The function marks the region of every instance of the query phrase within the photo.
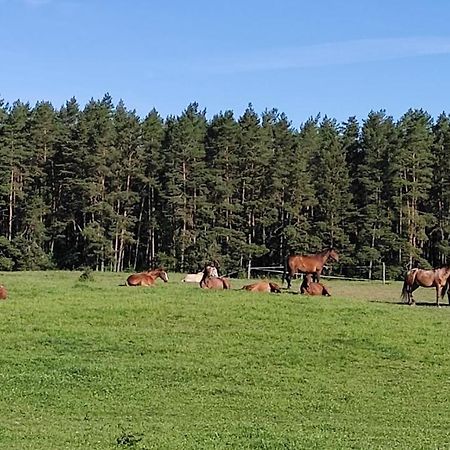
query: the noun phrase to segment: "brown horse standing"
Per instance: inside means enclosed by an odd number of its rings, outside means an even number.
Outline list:
[[[291,281],[294,275],[299,272],[309,274],[313,274],[315,277],[315,281],[319,282],[321,273],[325,264],[330,257],[335,261],[339,261],[339,255],[332,247],[319,253],[310,255],[292,255],[287,258],[287,265],[284,277],[288,284],[288,290],[291,286]]]
[[[130,275],[127,279],[126,284],[129,286],[152,286],[155,282],[157,278],[161,278],[164,282],[168,282],[168,275],[163,269],[159,268],[157,269]]]
[[[245,286],[241,289],[253,292],[264,292],[281,293],[281,290],[279,286],[275,283],[265,281],[262,281]]]
[[[8,296],[8,294],[7,289],[3,286],[5,285],[0,285],[0,300],[6,300]]]
[[[436,304],[439,308],[439,298],[444,296],[447,289],[450,275],[450,266],[445,266],[435,269],[427,270],[415,268],[407,272],[404,282],[401,295],[402,299],[410,305],[415,303],[413,296],[413,292],[419,287],[435,287],[436,291]],[[449,304],[450,302],[450,294],[449,296]]]
[[[300,287],[301,294],[331,296],[331,294],[327,287],[326,287],[321,283],[312,281],[312,274],[306,274]]]
[[[206,266],[203,272],[203,276],[200,282],[200,287],[206,289],[231,289],[229,280],[223,277],[219,277],[212,275],[217,272],[213,270],[216,269],[214,266]]]

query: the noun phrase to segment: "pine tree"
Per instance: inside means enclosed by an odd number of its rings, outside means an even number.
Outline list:
[[[140,182],[144,179],[145,167],[145,160],[141,142],[141,125],[138,117],[134,111],[128,111],[121,100],[115,109],[113,118],[115,130],[113,147],[115,152],[115,157],[111,164],[112,175],[108,193],[106,197],[108,202],[113,208],[113,228],[114,232],[113,243],[113,270],[118,271],[123,270],[125,261],[125,249],[135,243],[134,234],[134,226],[137,220],[133,214],[139,203],[139,194]],[[132,262],[128,259],[128,265]]]
[[[83,212],[87,220],[82,232],[85,241],[84,248],[85,254],[83,258],[88,265],[102,271],[109,267],[113,268],[114,260],[115,218],[113,199],[109,196],[112,179],[114,174],[112,168],[118,161],[118,152],[114,145],[115,133],[113,118],[114,108],[111,98],[107,93],[100,102],[92,100],[86,105],[82,115],[83,125],[83,145],[86,151],[82,162],[85,176],[82,182],[83,197],[88,200]]]
[[[403,265],[407,262],[410,266],[415,259],[426,263],[421,257],[424,246],[427,239],[426,228],[433,225],[434,217],[426,212],[426,205],[428,201],[431,186],[433,161],[432,148],[433,138],[431,129],[432,125],[431,117],[422,110],[409,110],[400,120],[397,125],[399,136],[399,147],[393,158],[392,186],[394,193],[392,197],[393,207],[396,214],[395,220],[397,232],[402,240],[398,255],[398,262]]]
[[[267,218],[265,224],[267,237],[263,241],[270,249],[269,262],[273,261],[283,265],[286,255],[292,251],[302,251],[308,249],[310,242],[310,228],[308,218],[308,210],[314,204],[312,183],[309,175],[308,164],[309,157],[307,148],[302,147],[300,138],[285,114],[273,110],[263,115],[263,125],[270,134],[270,148],[271,152],[270,165],[265,193],[270,201],[270,208],[266,210]]]
[[[357,230],[356,247],[357,263],[369,266],[369,279],[373,273],[373,265],[382,261],[389,263],[391,244],[398,239],[392,231],[391,215],[388,208],[388,199],[386,193],[386,185],[388,181],[386,175],[389,171],[390,154],[396,149],[396,135],[395,126],[391,117],[386,116],[384,111],[370,113],[362,128],[361,144],[352,158],[355,163],[354,174],[355,172],[353,196],[358,213],[356,223]]]
[[[198,231],[205,223],[210,211],[206,204],[205,159],[205,151],[204,146],[206,130],[206,124],[205,111],[199,111],[198,104],[194,103],[188,106],[181,116],[176,119],[171,119],[168,124],[166,146],[167,151],[165,163],[167,167],[164,184],[164,193],[167,203],[167,210],[170,220],[167,229],[171,234],[173,256],[179,259],[180,269],[184,270],[198,262],[201,252],[197,244]]]
[[[445,264],[447,259],[450,254],[450,119],[446,114],[441,114],[438,118],[433,130],[434,138],[433,151],[434,157],[432,187],[430,195],[430,205],[436,219],[436,225],[430,229],[429,236],[430,242],[428,258],[432,263],[433,266],[439,266]]]
[[[7,218],[6,235],[9,241],[13,239],[21,229],[26,208],[26,201],[24,198],[24,188],[29,180],[28,163],[30,159],[30,139],[29,132],[31,111],[29,104],[25,104],[17,100],[13,105],[9,113],[3,128],[1,151],[2,171],[6,180],[2,184],[3,186],[7,185]]]
[[[86,176],[85,160],[87,152],[83,142],[81,111],[75,98],[71,98],[61,109],[57,116],[57,139],[55,143],[55,152],[52,162],[54,174],[51,178],[50,183],[55,212],[51,220],[48,231],[50,235],[50,251],[59,268],[73,268],[81,267],[85,263],[82,259],[84,240],[82,234],[86,221],[85,208],[87,204],[87,197],[84,188],[84,180]]]
[[[239,173],[238,162],[239,157],[238,142],[239,128],[231,110],[214,116],[207,129],[206,144],[206,161],[208,194],[208,199],[211,205],[212,215],[210,221],[211,226],[202,233],[205,244],[205,253],[200,263],[217,260],[223,269],[230,272],[240,264],[240,251],[241,243],[245,241],[245,235],[239,229],[241,206],[237,199]]]
[[[30,157],[29,166],[30,182],[26,189],[27,203],[27,209],[25,229],[30,232],[30,239],[47,254],[52,252],[52,241],[48,233],[56,207],[52,185],[55,181],[54,163],[55,145],[57,138],[57,119],[56,112],[50,103],[42,102],[37,104],[31,113],[30,122]]]
[[[319,128],[320,147],[316,153],[312,155],[311,163],[316,196],[318,203],[314,210],[313,223],[321,243],[321,247],[337,247],[344,255],[348,253],[347,249],[349,245],[349,232],[353,210],[352,200],[346,154],[336,121],[329,119],[325,117]]]
[[[164,221],[164,216],[161,189],[162,175],[165,170],[164,165],[163,144],[165,137],[165,130],[163,120],[154,108],[146,117],[141,125],[143,161],[143,176],[140,189],[140,203],[136,215],[138,219],[136,233],[136,249],[134,261],[134,268],[139,264],[149,267],[155,264],[159,255],[164,255],[165,245],[161,228]]]

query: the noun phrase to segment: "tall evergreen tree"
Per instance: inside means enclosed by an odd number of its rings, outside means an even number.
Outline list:
[[[243,230],[246,236],[246,243],[242,242],[241,249],[241,266],[246,262],[250,265],[253,258],[263,255],[268,251],[263,242],[262,226],[266,210],[268,205],[265,196],[264,188],[268,173],[270,160],[269,141],[270,135],[262,127],[258,116],[250,104],[238,121],[240,130],[238,143],[240,156],[238,162],[239,174],[239,201],[241,208],[241,219],[240,230]]]
[[[435,226],[430,229],[429,234],[430,244],[428,258],[434,266],[445,264],[450,254],[450,118],[445,114],[441,114],[438,118],[433,130],[434,138],[433,152],[434,158],[432,188],[430,194],[430,212],[433,212],[436,220]]]
[[[55,200],[53,196],[52,183],[55,178],[54,167],[55,144],[57,139],[57,119],[56,112],[51,104],[47,102],[39,102],[32,111],[30,119],[30,170],[30,183],[26,191],[27,203],[26,226],[30,233],[30,238],[48,254],[52,252],[52,240],[48,235],[53,216],[56,212]]]
[[[198,104],[194,103],[189,105],[180,117],[169,121],[166,138],[166,160],[167,170],[164,188],[170,222],[168,230],[171,230],[173,254],[179,261],[181,270],[191,267],[199,259],[201,251],[197,244],[198,231],[206,225],[210,210],[207,205],[206,200],[205,163],[205,150],[204,146],[206,131],[206,122],[205,111],[199,111]]]
[[[3,126],[1,151],[2,169],[5,177],[7,177],[7,219],[6,236],[11,241],[22,228],[23,219],[26,208],[26,203],[24,197],[24,188],[29,181],[30,143],[30,136],[29,131],[31,110],[29,104],[25,104],[17,100],[13,105]]]
[[[84,189],[86,149],[83,140],[81,113],[79,106],[75,98],[71,98],[61,109],[58,114],[57,121],[58,126],[53,163],[54,176],[50,180],[50,187],[54,201],[55,213],[51,219],[51,223],[49,227],[51,252],[58,266],[62,268],[74,268],[79,267],[85,263],[82,259],[84,241],[82,235],[86,220],[84,211],[87,204],[87,197]]]
[[[267,128],[270,133],[270,168],[268,173],[266,194],[271,208],[266,221],[267,231],[267,237],[263,242],[271,249],[268,262],[273,261],[282,264],[288,253],[292,251],[305,251],[309,248],[311,231],[308,218],[308,210],[314,204],[312,183],[308,169],[309,151],[305,141],[305,147],[285,114],[274,110],[263,114],[263,127]]]
[[[239,133],[239,128],[231,110],[214,116],[207,129],[206,144],[206,160],[208,191],[208,196],[212,211],[211,222],[211,228],[206,230],[206,251],[204,256],[205,260],[218,260],[224,269],[230,271],[240,264],[240,249],[242,242],[245,242],[245,236],[237,226],[242,209],[237,197],[239,173],[238,163],[239,155],[238,145]]]
[[[114,251],[113,246],[115,231],[115,219],[113,199],[108,196],[113,176],[112,168],[118,159],[118,152],[114,145],[115,141],[115,131],[113,119],[114,106],[111,98],[107,93],[100,102],[91,100],[85,108],[82,116],[83,124],[83,142],[86,153],[82,162],[85,174],[82,186],[84,196],[88,202],[83,211],[87,220],[83,230],[83,236],[85,240],[84,248],[85,252],[84,259],[92,266],[99,270],[104,270],[113,266]]]
[[[154,108],[146,117],[141,125],[143,161],[143,176],[140,187],[140,202],[136,216],[138,218],[136,232],[136,249],[134,261],[134,266],[141,265],[148,267],[156,263],[158,254],[170,253],[165,245],[162,229],[164,225],[164,216],[161,191],[161,182],[164,169],[164,157],[163,144],[165,137],[165,129],[163,120]]]
[[[361,143],[353,160],[357,162],[354,168],[354,199],[358,213],[356,217],[357,236],[356,241],[356,255],[358,264],[369,265],[369,278],[372,277],[374,263],[389,262],[392,243],[399,240],[392,230],[392,216],[389,212],[389,206],[386,191],[386,185],[388,181],[386,175],[389,171],[390,156],[396,147],[396,135],[395,126],[391,117],[386,116],[384,111],[370,113],[362,128]]]
[[[316,233],[320,240],[322,248],[328,246],[337,248],[345,255],[349,246],[349,232],[353,210],[352,198],[350,190],[350,180],[346,154],[336,121],[325,117],[321,123],[319,129],[320,147],[312,156],[311,162],[316,196],[318,204],[314,210],[313,223],[316,228]]]
[[[395,220],[397,232],[403,242],[398,254],[398,262],[402,264],[407,263],[411,265],[415,259],[421,261],[422,251],[427,240],[426,228],[433,225],[434,219],[426,210],[432,179],[433,158],[432,149],[433,138],[432,133],[432,121],[430,116],[422,110],[409,110],[400,120],[397,126],[399,135],[399,147],[393,158],[393,175],[391,183],[394,191],[392,198],[394,209],[397,215]]]
[[[133,213],[139,203],[139,186],[144,177],[145,169],[145,161],[141,141],[141,125],[138,117],[134,111],[128,111],[121,100],[115,109],[113,119],[115,131],[113,147],[116,154],[111,166],[112,175],[107,196],[108,203],[112,205],[113,211],[112,217],[114,234],[113,241],[113,267],[115,271],[123,270],[125,263],[125,250],[135,243],[134,232],[134,226],[137,220]],[[127,266],[134,265],[129,257]]]

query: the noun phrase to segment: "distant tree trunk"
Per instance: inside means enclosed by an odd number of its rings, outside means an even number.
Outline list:
[[[9,197],[9,209],[8,230],[8,238],[10,242],[12,239],[13,231],[13,227],[14,207],[15,201],[14,180],[14,169],[12,169],[11,172],[10,182]]]

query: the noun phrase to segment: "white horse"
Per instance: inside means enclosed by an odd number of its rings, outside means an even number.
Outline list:
[[[187,282],[198,283],[202,280],[204,271],[202,271],[195,274],[187,274],[183,280],[181,281],[183,282]],[[218,272],[216,267],[212,267],[211,270],[211,276],[216,277],[218,277]]]

